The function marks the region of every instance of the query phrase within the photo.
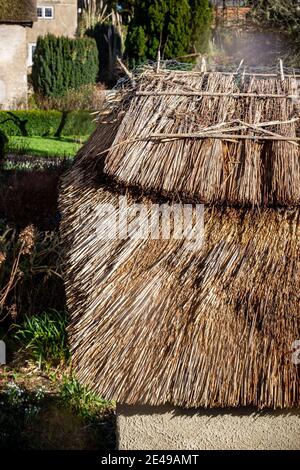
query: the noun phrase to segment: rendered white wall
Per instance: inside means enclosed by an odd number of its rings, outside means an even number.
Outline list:
[[[122,450],[232,450],[236,449],[251,450],[300,449],[300,410],[282,411],[267,411],[257,412],[251,409],[215,410],[188,410],[178,409],[166,406],[157,407],[117,405],[118,448]]]
[[[19,25],[10,25],[0,24],[0,109],[14,109],[18,107],[25,107],[27,103],[27,57],[26,34],[26,28]]]

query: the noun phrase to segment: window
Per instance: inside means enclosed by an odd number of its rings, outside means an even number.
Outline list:
[[[36,43],[29,43],[28,46],[28,58],[27,63],[28,67],[32,67],[33,63],[34,54],[36,47]]]
[[[52,20],[53,16],[53,7],[45,7],[44,12],[44,17],[49,19],[51,18]]]
[[[37,15],[39,19],[45,19],[50,20],[54,18],[54,7],[52,6],[38,6],[37,9]]]

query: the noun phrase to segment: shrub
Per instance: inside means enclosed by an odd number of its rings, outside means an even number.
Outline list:
[[[25,322],[21,325],[17,326],[17,331],[15,334],[16,339],[20,341],[23,347],[30,351],[33,358],[38,361],[39,367],[50,365],[57,365],[68,360],[69,356],[66,328],[68,322],[66,314],[53,310],[48,312],[44,312],[39,316],[26,317]]]
[[[49,34],[46,36],[38,38],[34,57],[34,61],[32,71],[32,81],[35,92],[43,96],[54,97],[61,97],[65,95],[68,90],[78,90],[81,86],[97,82],[96,81],[98,70],[98,53],[96,43],[92,38],[71,39],[66,37],[59,37]]]
[[[36,110],[30,111],[25,111],[21,110],[12,112],[8,111],[0,111],[0,127],[8,136],[17,135],[26,137],[33,135],[37,135],[41,136],[54,133],[59,124],[60,118],[60,113],[56,111],[51,111],[46,114]]]
[[[90,135],[95,129],[95,123],[92,121],[93,117],[90,113],[81,111],[75,111],[73,112],[69,112],[68,115],[65,126],[63,130],[62,135],[69,136],[73,136]]]
[[[7,137],[6,136],[3,131],[0,130],[0,167],[5,156],[5,151],[6,145],[8,141]]]
[[[105,98],[105,94],[103,92],[105,88],[102,84],[99,83],[95,85],[85,85],[76,90],[70,90],[62,97],[45,97],[38,95],[34,95],[37,107],[42,110],[60,110],[64,111],[87,110],[94,111],[100,109]],[[97,99],[100,94],[101,100]]]
[[[146,59],[147,55],[146,35],[142,26],[139,26],[129,28],[126,40],[126,51],[130,61],[131,66],[134,67],[142,63]]]
[[[114,415],[110,410],[100,413],[96,416],[92,415],[91,420],[83,418],[63,405],[60,399],[54,392],[56,388],[54,383],[50,384],[45,379],[44,374],[40,375],[26,374],[17,378],[17,374],[13,374],[15,378],[7,383],[1,383],[0,392],[0,450],[98,450],[115,449],[115,422]],[[38,383],[45,383],[46,385],[36,387]]]
[[[31,391],[13,381],[9,381],[5,386],[0,396],[0,450],[16,449],[23,450],[30,448],[30,438],[28,438],[31,427],[38,418],[43,406],[45,399],[45,389],[39,386],[35,391]]]
[[[54,136],[60,125],[63,113],[60,111],[53,111],[31,110],[27,111],[22,110],[18,111],[0,111],[0,130],[8,136]],[[67,117],[64,127],[61,134],[66,136],[71,135],[89,135],[95,130],[95,124],[92,120],[92,117],[88,111],[69,111]]]
[[[279,27],[285,30],[289,30],[294,28],[296,25],[299,30],[299,14],[297,10],[297,3],[293,0],[253,0],[253,8],[251,12],[251,16],[255,19],[264,22],[269,22],[274,26]]]

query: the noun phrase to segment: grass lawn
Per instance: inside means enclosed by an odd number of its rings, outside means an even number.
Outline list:
[[[14,153],[26,155],[50,156],[73,157],[88,138],[88,136],[73,136],[57,138],[53,137],[28,137],[13,136],[9,137],[8,150],[7,148],[8,153]]]

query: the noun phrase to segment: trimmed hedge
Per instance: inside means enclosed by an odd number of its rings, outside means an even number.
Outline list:
[[[24,135],[33,136],[53,136],[59,127],[63,113],[59,111],[51,111],[33,110],[25,111],[21,110],[19,111],[0,111],[0,130],[4,132],[7,136],[20,136]],[[92,120],[92,117],[88,111],[70,111],[67,116],[67,119],[61,135],[67,136],[84,135],[89,135],[95,130],[95,124]]]
[[[37,39],[37,44],[34,55],[34,61],[32,71],[32,81],[35,92],[43,96],[50,97],[61,97],[65,95],[68,90],[78,90],[81,86],[95,83],[96,81],[99,66],[97,46],[95,40],[90,38],[72,39],[63,36],[59,37],[49,34],[43,37],[41,36]]]

